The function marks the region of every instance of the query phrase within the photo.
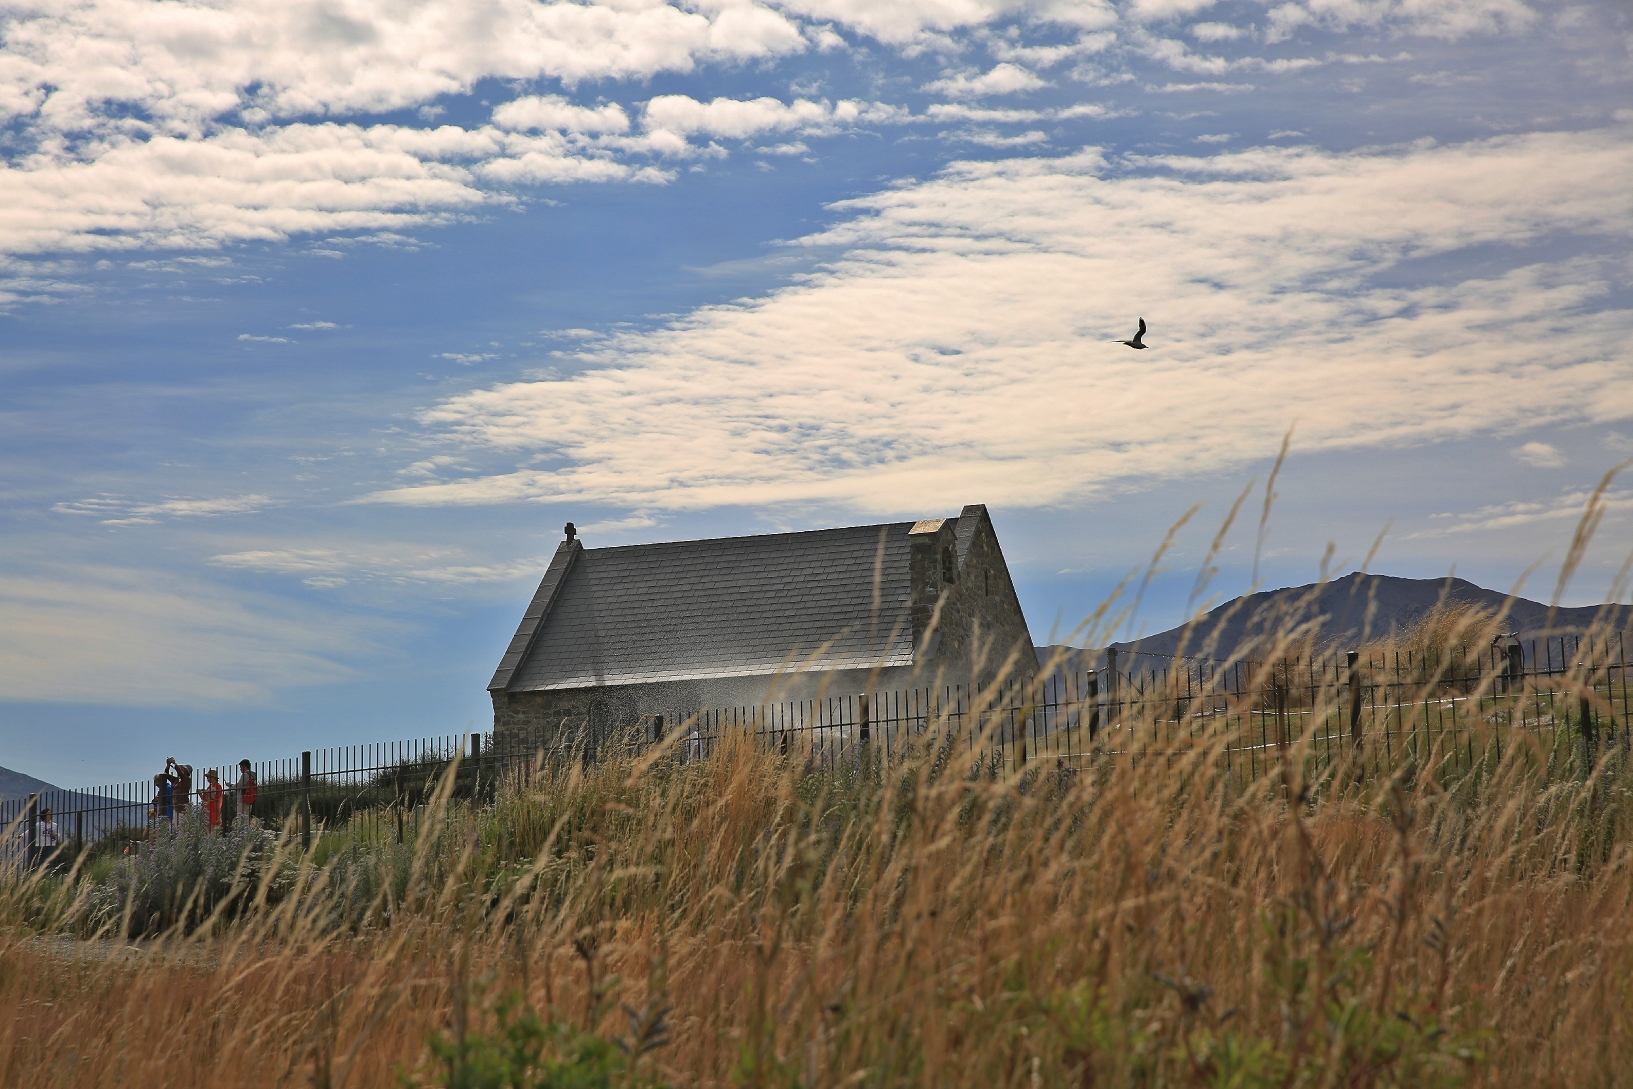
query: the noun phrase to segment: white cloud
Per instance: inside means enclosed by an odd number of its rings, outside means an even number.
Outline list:
[[[1531,441],[1513,449],[1511,453],[1513,457],[1536,468],[1558,468],[1566,464],[1566,458],[1555,446],[1539,441]]]
[[[1221,56],[1210,56],[1193,53],[1185,43],[1176,39],[1157,37],[1141,32],[1135,36],[1137,47],[1148,57],[1174,70],[1206,75],[1222,75],[1230,72],[1247,70],[1274,73],[1284,73],[1318,66],[1323,62],[1314,58],[1282,58],[1270,59],[1254,56],[1228,58]]]
[[[336,323],[324,321],[318,321],[316,322],[292,324],[287,328],[298,330],[314,331],[329,330],[338,328]]]
[[[833,23],[888,44],[909,47],[947,44],[951,32],[987,25],[1004,19],[1019,18],[1029,23],[1096,31],[1117,23],[1116,8],[1104,0],[895,0],[886,4],[875,0],[777,0],[777,6],[783,11]]]
[[[1075,57],[1097,54],[1111,47],[1116,41],[1116,32],[1102,31],[1097,33],[1083,34],[1074,42],[1044,46],[1023,44],[1003,36],[991,35],[985,38],[989,50],[997,60],[1015,62],[1029,68],[1048,68]],[[1116,13],[1107,8],[1105,26],[1115,25]]]
[[[175,498],[145,502],[107,493],[81,500],[60,502],[52,507],[53,512],[97,517],[104,525],[153,524],[167,518],[201,517],[253,513],[278,504],[268,496],[256,494],[209,499]]]
[[[540,574],[548,564],[548,558],[532,558],[503,562],[473,563],[463,550],[426,548],[384,542],[356,550],[321,548],[264,549],[214,555],[209,562],[220,568],[297,577],[307,584],[325,590],[361,581],[377,581],[401,584],[459,585],[508,581]]]
[[[630,122],[623,108],[615,103],[592,108],[574,105],[561,95],[523,97],[504,104],[493,110],[494,123],[503,129],[537,131],[550,129],[579,133],[623,133],[628,131]]]
[[[334,118],[430,105],[437,97],[467,93],[481,80],[559,79],[564,85],[691,71],[697,64],[777,57],[809,48],[797,21],[751,0],[718,0],[686,7],[648,0],[589,3],[537,3],[532,0],[425,0],[407,7],[384,0],[296,0],[272,5],[244,0],[67,0],[60,4],[26,4],[8,9],[0,58],[0,122],[13,130],[0,167],[0,254],[144,247],[197,248],[339,230],[390,232],[411,224],[435,224],[504,197],[493,188],[551,183],[666,180],[666,171],[613,160],[621,149],[596,147],[593,139],[623,134],[630,124],[620,105],[577,106],[558,95],[524,97],[497,107],[494,126],[417,128],[337,123]],[[29,284],[15,284],[0,297],[24,298]]]
[[[407,6],[385,0],[353,0],[343,5],[307,0],[268,4],[245,0],[179,0],[159,6],[137,0],[68,0],[12,8],[6,42],[14,61],[0,72],[0,117],[25,117],[60,132],[93,131],[135,106],[151,132],[200,136],[211,121],[244,110],[252,121],[393,110],[425,104],[442,95],[466,93],[481,79],[527,80],[553,76],[568,86],[591,80],[648,78],[662,72],[688,72],[700,62],[747,60],[802,51],[807,46],[797,24],[773,10],[741,0],[701,4],[692,10],[651,0],[616,3],[536,3],[525,0],[432,0]]]
[[[675,173],[641,158],[726,154],[709,139],[746,139],[762,133],[830,133],[855,125],[904,121],[906,112],[877,104],[658,96],[645,109],[639,134],[625,104],[571,100],[582,87],[695,71],[699,65],[757,63],[844,44],[833,27],[875,38],[909,55],[931,48],[951,58],[981,44],[1000,62],[990,70],[952,73],[926,88],[957,100],[1018,93],[1050,85],[1036,71],[1111,48],[1118,42],[1119,11],[1105,0],[757,0],[537,2],[533,0],[423,0],[407,6],[385,0],[175,0],[158,6],[143,0],[31,0],[10,5],[0,55],[0,122],[10,134],[0,156],[0,255],[148,248],[195,249],[345,230],[389,236],[411,226],[439,226],[510,200],[510,187],[580,183],[663,183]],[[1444,37],[1528,30],[1535,18],[1524,0],[1289,0],[1266,13],[1270,38],[1286,37],[1299,27],[1389,29]],[[1195,14],[1211,0],[1132,0],[1124,5],[1134,49],[1177,70],[1212,76],[1236,70],[1289,71],[1314,59],[1200,56],[1178,43],[1144,37],[1137,24]],[[436,125],[446,98],[468,94],[483,80],[515,88],[484,126]],[[16,274],[0,279],[0,304],[54,299],[73,289],[62,282]],[[1153,92],[1247,90],[1250,85],[1209,82],[1147,87]],[[427,127],[375,124],[369,115],[414,109]],[[1230,25],[1204,22],[1190,28],[1198,41],[1228,41]],[[569,93],[523,94],[529,82],[549,80]],[[324,245],[308,252],[338,258],[344,247]],[[1059,41],[1061,27],[1076,28],[1076,40]]]
[[[452,217],[508,200],[493,185],[664,180],[663,171],[615,160],[614,151],[582,138],[553,132],[531,135],[491,127],[419,129],[392,125],[359,126],[327,123],[260,130],[224,129],[202,139],[157,138],[116,142],[91,161],[36,161],[28,169],[0,168],[0,253],[137,247],[200,248],[247,240],[277,240],[304,233],[358,230],[373,233],[334,242],[401,246],[414,240],[398,232],[407,225],[445,223]]]
[[[246,334],[238,334],[237,340],[245,342],[258,342],[263,343],[286,344],[291,343],[290,339],[285,337],[261,335]]]
[[[1245,83],[1199,82],[1197,83],[1169,83],[1161,85],[1148,85],[1145,89],[1153,93],[1193,93],[1199,91],[1205,91],[1228,94],[1249,92],[1255,90],[1255,85]]]
[[[276,600],[225,591],[205,582],[147,571],[77,565],[71,571],[0,575],[0,698],[155,706],[212,706],[264,702],[278,688],[345,681],[353,674],[336,658],[371,648],[361,619],[317,614]],[[366,622],[378,630],[382,623],[376,617]]]
[[[1021,123],[1035,121],[1049,115],[1044,111],[1024,109],[990,109],[959,104],[935,103],[927,107],[926,114],[931,120],[952,122],[967,121],[994,123]]]
[[[1062,120],[1083,117],[1103,120],[1135,115],[1137,111],[1125,109],[1121,110],[1111,109],[1099,104],[1087,103],[1064,108],[1054,112],[1053,117]]]
[[[1313,26],[1332,31],[1389,27],[1419,35],[1451,40],[1478,34],[1519,33],[1535,25],[1537,13],[1521,0],[1344,0],[1288,0],[1269,10],[1267,41],[1284,40],[1300,27]]]
[[[8,309],[17,304],[50,304],[86,292],[89,288],[73,279],[81,271],[70,262],[47,260],[21,260],[8,257],[0,251],[0,309]]]
[[[1018,93],[1037,89],[1051,85],[1030,71],[1013,63],[1004,62],[997,65],[986,73],[975,75],[960,73],[927,84],[923,90],[955,98],[971,98]]]
[[[1448,512],[1430,516],[1432,520],[1447,523],[1427,529],[1402,535],[1402,540],[1433,538],[1495,530],[1507,530],[1530,524],[1580,519],[1591,496],[1590,491],[1574,490],[1551,499],[1542,501],[1514,501],[1484,506],[1469,512]],[[1633,511],[1633,489],[1609,489],[1600,497],[1605,509],[1610,514]]]
[[[625,517],[603,520],[576,527],[580,536],[588,534],[603,538],[608,538],[624,534],[631,530],[652,528],[660,524],[658,520],[645,512],[637,511]]]
[[[895,3],[882,3],[877,0],[781,0],[778,6],[785,11],[840,25],[887,43],[901,45],[917,42],[936,33],[984,24],[1016,10],[1020,5],[1008,0],[901,0]]]
[[[1218,0],[1133,0],[1124,7],[1126,12],[1131,19],[1141,22],[1171,20],[1194,15],[1213,6]]]
[[[649,132],[665,133],[676,139],[698,136],[744,139],[765,133],[785,132],[820,133],[859,123],[899,121],[905,117],[905,111],[881,104],[847,100],[834,104],[802,98],[787,104],[770,97],[745,100],[718,97],[706,103],[684,95],[662,95],[649,100],[643,112],[642,125]]]
[[[996,148],[1011,148],[1043,145],[1048,143],[1048,135],[1039,130],[1030,130],[1023,133],[1007,136],[995,132],[975,130],[965,130],[945,134],[944,138],[954,142],[969,143]]]
[[[324,124],[294,126],[258,133],[233,128],[196,141],[165,137],[116,143],[91,160],[43,161],[26,169],[0,168],[0,251],[19,252],[136,247],[200,248],[249,239],[281,239],[295,233],[349,229],[373,230],[437,220],[437,213],[480,206],[492,198],[472,186],[467,171],[420,158],[457,152],[503,151],[497,140],[477,148],[483,137],[460,130],[406,130],[391,126],[362,127]]]
[[[1300,450],[1368,449],[1570,422],[1633,419],[1633,372],[1625,366],[1633,313],[1612,304],[1624,266],[1607,257],[1553,257],[1472,278],[1411,287],[1375,286],[1369,278],[1407,259],[1546,238],[1633,238],[1625,181],[1633,172],[1633,142],[1614,129],[1346,155],[1282,148],[1144,161],[1138,174],[1109,168],[1097,154],[957,165],[938,177],[844,205],[849,217],[803,244],[845,248],[848,255],[804,281],[752,302],[707,308],[653,333],[617,335],[580,351],[581,373],[472,391],[424,411],[421,423],[448,443],[561,464],[377,493],[374,501],[430,505],[539,499],[617,504],[652,512],[733,504],[822,503],[878,512],[999,494],[1012,506],[1075,503],[1108,487],[1231,469],[1272,452],[1293,421]],[[1145,353],[1114,344],[1141,314],[1151,323]]]
[[[1191,36],[1200,41],[1211,42],[1234,40],[1246,36],[1248,32],[1231,24],[1216,22],[1204,22],[1191,25],[1187,29]]]
[[[927,107],[925,116],[933,122],[971,122],[995,124],[1024,123],[1046,120],[1067,120],[1079,118],[1108,119],[1127,115],[1129,111],[1112,110],[1100,104],[1084,103],[1062,108],[1046,109],[1000,109],[949,103],[934,103]]]

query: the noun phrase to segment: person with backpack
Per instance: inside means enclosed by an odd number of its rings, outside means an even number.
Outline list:
[[[238,812],[247,819],[252,816],[254,806],[258,796],[257,781],[250,762],[247,758],[240,761],[239,765],[240,773],[234,789]]]

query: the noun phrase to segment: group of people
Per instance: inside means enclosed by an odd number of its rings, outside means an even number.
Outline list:
[[[258,794],[257,780],[249,759],[239,761],[239,777],[230,790],[221,783],[219,773],[214,769],[205,770],[206,785],[196,792],[209,827],[214,830],[231,824],[236,812],[247,817],[252,813]],[[173,820],[186,813],[192,804],[194,768],[190,765],[178,762],[174,756],[167,758],[165,769],[153,777],[155,796],[148,813],[150,823]]]
[[[238,779],[228,788],[221,783],[219,773],[213,769],[205,770],[206,785],[196,791],[198,803],[212,832],[231,825],[236,815],[251,816],[258,797],[258,781],[249,759],[240,760]],[[169,757],[163,770],[152,778],[155,792],[148,814],[150,830],[160,822],[170,822],[185,814],[192,806],[195,792],[193,788],[194,767]],[[52,865],[63,845],[62,834],[50,807],[41,807],[31,821],[26,813],[18,822],[16,833],[17,859],[26,857],[27,865]],[[11,858],[4,839],[0,836],[0,858]]]

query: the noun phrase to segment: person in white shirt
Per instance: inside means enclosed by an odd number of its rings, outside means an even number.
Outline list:
[[[40,811],[37,821],[33,822],[34,840],[31,851],[29,850],[30,822],[24,821],[18,831],[18,838],[23,849],[29,851],[28,857],[29,864],[44,864],[49,863],[60,845],[60,831],[50,808],[45,808]]]

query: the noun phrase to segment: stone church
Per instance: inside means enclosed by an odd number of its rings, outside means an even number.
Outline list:
[[[1029,681],[1038,669],[1032,641],[987,509],[971,504],[959,516],[824,530],[599,548],[585,548],[570,524],[489,685],[496,738],[525,734],[549,742],[601,737],[653,715],[684,716],[698,711],[951,684],[986,683],[998,675]]]

